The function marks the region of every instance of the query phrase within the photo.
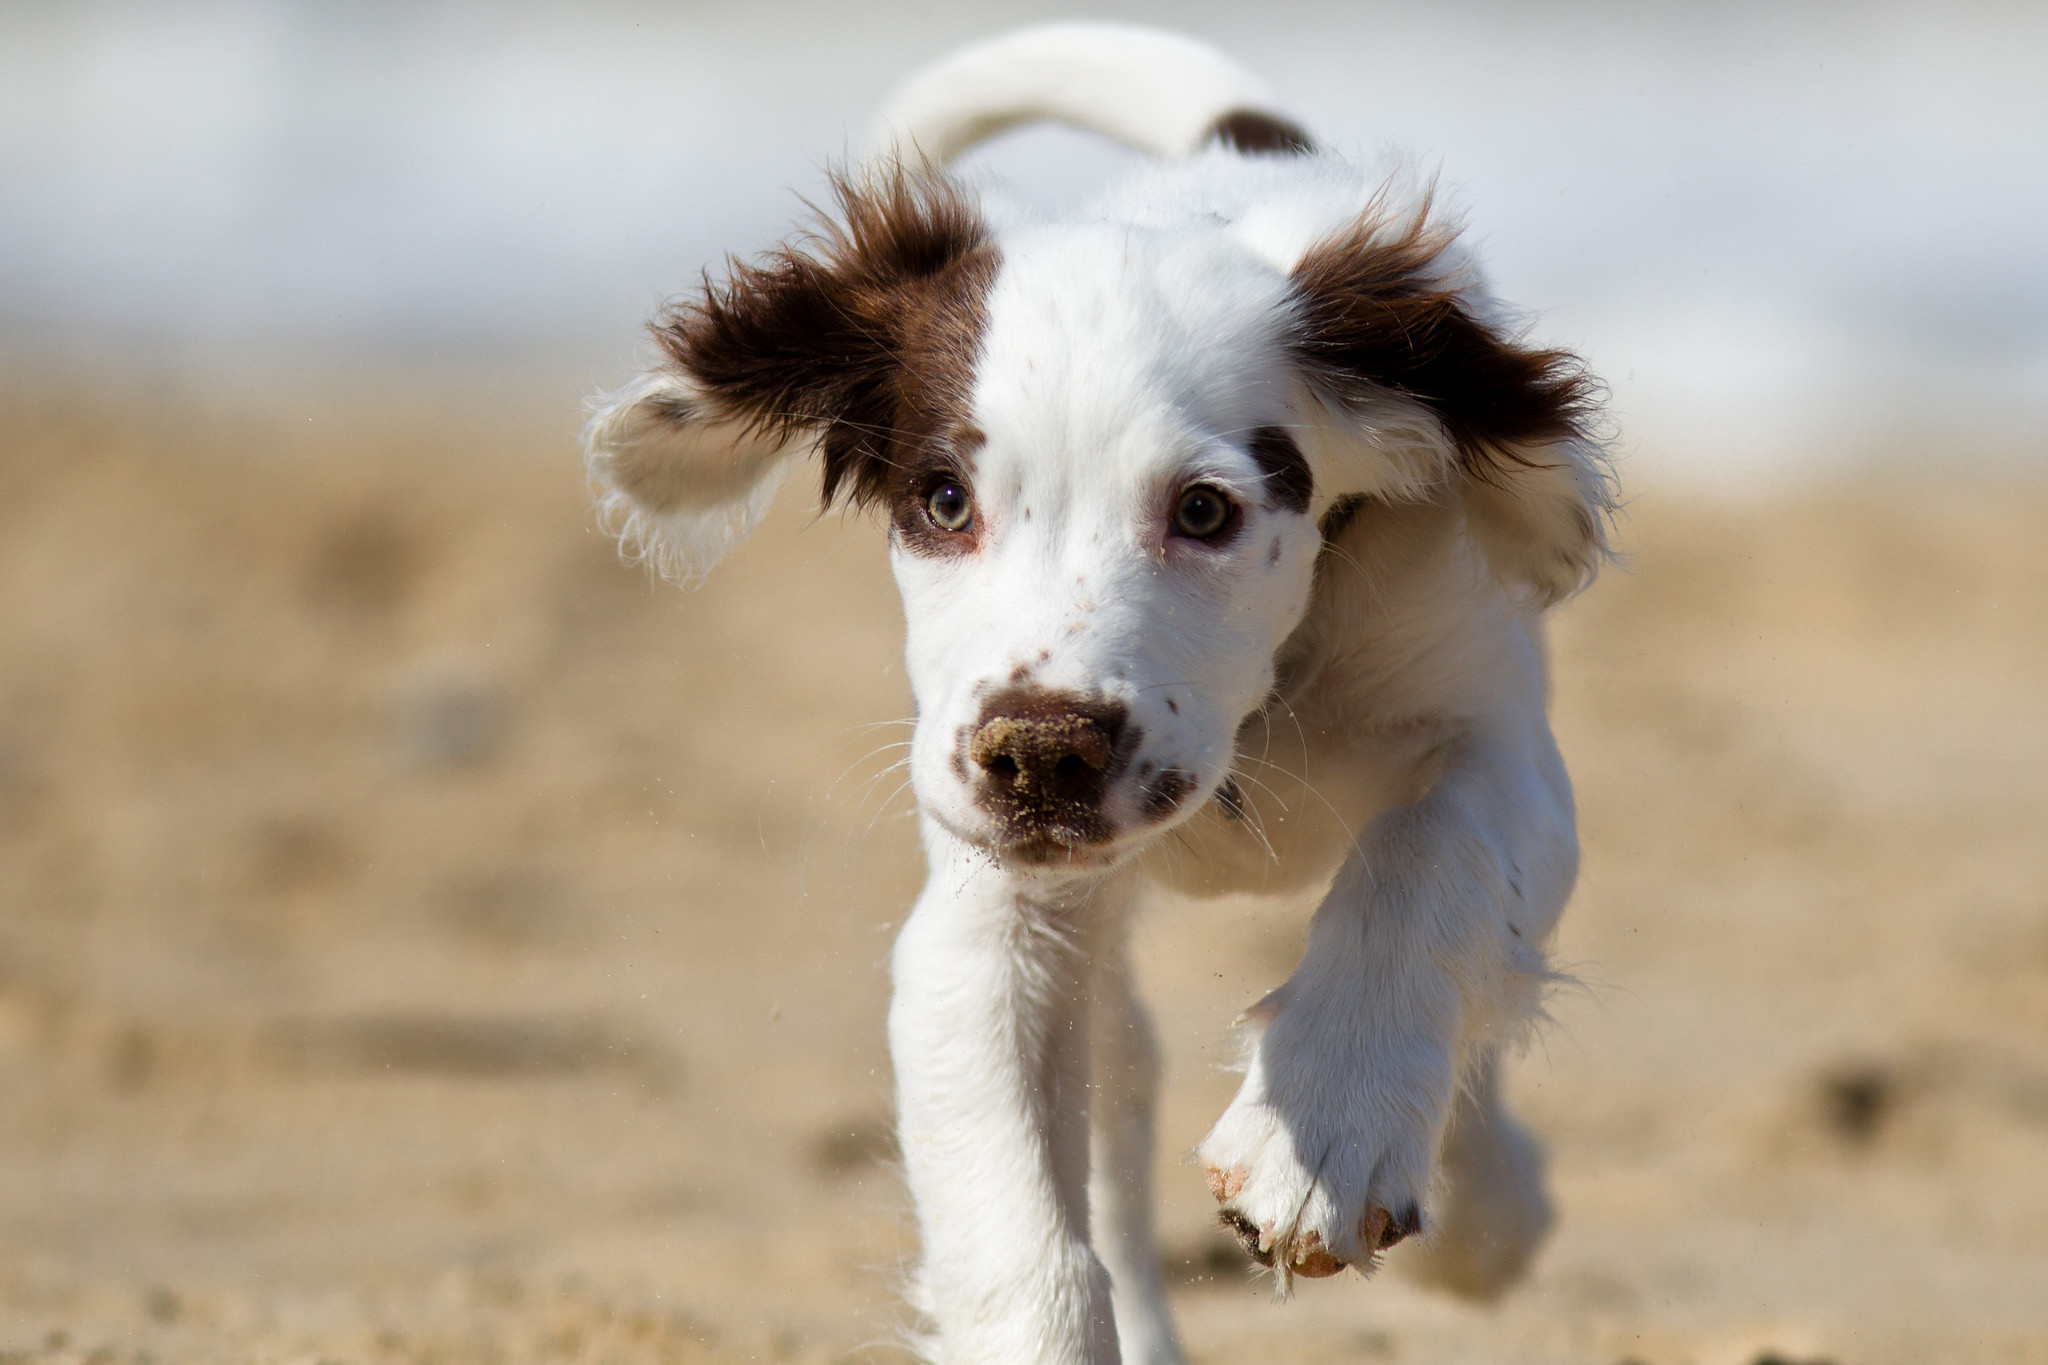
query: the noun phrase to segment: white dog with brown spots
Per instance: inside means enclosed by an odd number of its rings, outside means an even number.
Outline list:
[[[1178,1361],[1148,1210],[1157,1050],[1126,966],[1127,923],[1147,889],[1321,894],[1300,966],[1250,1011],[1243,1088],[1198,1148],[1224,1221],[1280,1283],[1372,1267],[1386,1247],[1420,1233],[1419,1270],[1466,1294],[1491,1295],[1521,1272],[1550,1221],[1536,1146],[1499,1104],[1494,1059],[1535,1018],[1548,976],[1544,952],[1577,872],[1572,791],[1547,723],[1540,614],[1586,582],[1602,560],[1611,489],[1592,434],[1596,388],[1572,355],[1528,346],[1428,197],[1319,151],[1254,78],[1200,43],[1121,25],[1068,24],[1024,31],[963,51],[909,80],[886,109],[873,158],[839,183],[839,217],[657,317],[658,364],[598,406],[586,433],[591,471],[627,544],[681,578],[703,573],[753,524],[784,474],[816,459],[825,496],[883,510],[908,624],[907,659],[918,715],[910,762],[931,877],[895,948],[891,1031],[903,1159],[923,1230],[917,1296],[932,1356],[946,1362]],[[1072,218],[1002,220],[938,167],[996,131],[1037,118],[1095,129],[1158,155],[1160,163]]]

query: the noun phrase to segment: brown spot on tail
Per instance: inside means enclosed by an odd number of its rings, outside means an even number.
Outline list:
[[[1268,113],[1247,109],[1235,109],[1226,112],[1213,121],[1203,143],[1215,142],[1238,152],[1252,154],[1307,155],[1316,151],[1315,144],[1306,131],[1290,121]]]

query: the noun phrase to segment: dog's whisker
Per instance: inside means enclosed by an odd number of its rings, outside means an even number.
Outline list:
[[[806,823],[798,854],[798,894],[806,894],[810,860],[820,839],[841,805],[850,800],[864,801],[864,794],[883,778],[905,764],[908,760],[898,759],[864,778],[853,792],[842,792],[843,785],[856,770],[889,752],[909,748],[912,741],[888,741],[872,747],[848,764],[820,795],[817,815]],[[864,726],[850,727],[840,734],[866,732],[901,725],[902,721],[887,721]]]
[[[1351,849],[1369,877],[1374,876],[1372,863],[1365,850],[1357,830],[1353,829],[1339,808],[1311,783],[1304,772],[1296,774],[1300,788],[1305,795],[1312,797],[1323,806],[1340,828],[1346,831]],[[1268,766],[1262,760],[1250,760]],[[1261,788],[1270,790],[1260,783]]]
[[[874,829],[887,814],[890,806],[912,786],[911,781],[906,777],[881,800],[862,835],[859,844],[855,846],[848,861],[849,872],[856,866]]]
[[[874,793],[887,779],[908,768],[908,759],[903,759],[890,764],[864,780],[859,790],[851,799],[853,803],[848,819],[848,840],[852,839],[851,826],[860,822]],[[887,801],[909,781],[906,777],[882,802],[882,808],[886,808]]]

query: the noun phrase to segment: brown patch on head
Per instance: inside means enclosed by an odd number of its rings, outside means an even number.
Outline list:
[[[1226,112],[1213,121],[1203,139],[1204,143],[1214,142],[1241,153],[1255,154],[1308,155],[1315,151],[1315,144],[1306,131],[1290,121],[1272,114],[1246,109],[1234,109]]]
[[[708,281],[699,297],[664,310],[653,331],[670,367],[689,377],[710,407],[779,438],[813,430],[820,436],[825,503],[845,492],[857,505],[881,501],[907,480],[956,467],[977,441],[965,413],[984,323],[984,303],[1000,261],[976,208],[957,185],[937,174],[898,168],[863,181],[834,177],[840,220],[825,223],[800,244],[782,246],[752,264],[733,262],[722,286]]]
[[[1279,509],[1299,514],[1306,512],[1314,495],[1314,478],[1308,462],[1297,444],[1284,428],[1269,426],[1255,429],[1247,440],[1247,450],[1264,474],[1264,489],[1272,505]]]

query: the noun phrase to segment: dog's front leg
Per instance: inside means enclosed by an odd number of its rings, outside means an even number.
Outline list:
[[[928,823],[931,880],[897,940],[893,961],[894,995],[889,1022],[902,1153],[923,1236],[919,1297],[933,1329],[932,1354],[946,1365],[1007,1365],[1116,1362],[1118,1355],[1109,1277],[1089,1246],[1087,1196],[1089,1160],[1089,958],[1124,892],[1122,885],[1012,874]]]
[[[1152,1192],[1156,1099],[1161,1064],[1160,1049],[1152,1022],[1136,992],[1122,935],[1103,952],[1094,972],[1095,1077],[1090,1192],[1092,1241],[1111,1274],[1120,1347],[1125,1365],[1180,1365],[1183,1357],[1173,1326],[1156,1239]]]
[[[1576,876],[1577,850],[1569,785],[1546,727],[1536,722],[1455,739],[1443,753],[1444,770],[1420,801],[1380,814],[1368,825],[1313,920],[1304,959],[1286,982],[1251,1010],[1252,1040],[1245,1083],[1200,1149],[1224,1217],[1254,1256],[1275,1266],[1284,1289],[1294,1275],[1326,1275],[1352,1263],[1368,1269],[1381,1249],[1422,1228],[1434,1164],[1461,1080],[1471,1080],[1487,1055],[1535,1013],[1546,972],[1541,949]]]

